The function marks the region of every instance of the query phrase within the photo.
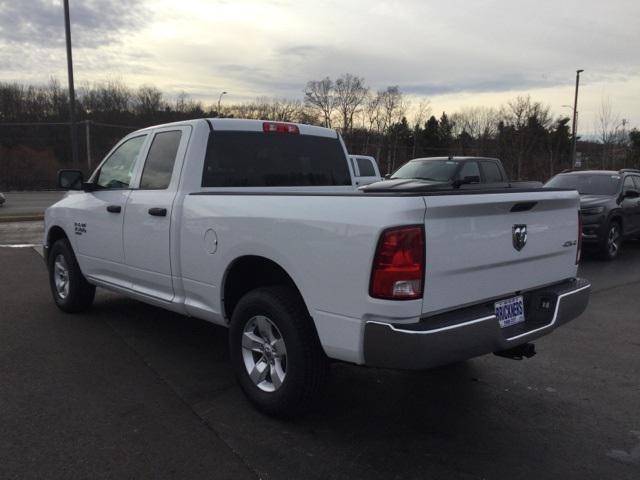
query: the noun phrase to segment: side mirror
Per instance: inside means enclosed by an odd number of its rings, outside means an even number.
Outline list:
[[[83,173],[79,170],[65,170],[67,169],[58,171],[58,187],[65,190],[83,190]]]
[[[624,198],[630,198],[628,199],[639,198],[640,196],[640,192],[639,192],[636,190],[628,190],[624,192],[623,197]]]
[[[385,174],[383,178],[385,179],[389,179],[391,178],[391,174],[389,173],[387,174]]]

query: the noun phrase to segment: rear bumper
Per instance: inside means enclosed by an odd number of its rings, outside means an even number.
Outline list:
[[[585,309],[588,303],[591,287],[590,283],[584,279],[572,279],[550,286],[521,293],[524,297],[526,322],[501,329],[493,311],[494,300],[432,317],[423,318],[420,322],[408,325],[396,325],[375,321],[366,322],[364,337],[364,360],[367,365],[381,367],[409,369],[422,369],[455,362],[489,353],[508,349],[546,335],[559,326],[579,316]]]

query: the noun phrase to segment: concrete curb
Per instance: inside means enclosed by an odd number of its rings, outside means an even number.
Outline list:
[[[35,221],[42,221],[44,218],[44,214],[25,214],[23,215],[16,215],[0,216],[0,223],[20,222]]]

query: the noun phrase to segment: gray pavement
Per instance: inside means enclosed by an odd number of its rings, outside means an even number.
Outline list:
[[[21,222],[0,222],[0,246],[6,245],[43,244],[44,226],[43,221],[23,221]]]
[[[0,478],[214,478],[333,479],[516,478],[521,479],[594,478],[638,479],[640,469],[640,295],[640,243],[628,243],[618,262],[606,263],[586,258],[580,272],[594,283],[592,302],[584,316],[537,342],[538,356],[521,362],[489,356],[421,373],[361,368],[345,364],[335,364],[324,405],[314,413],[286,423],[258,414],[243,397],[229,369],[225,329],[100,291],[93,308],[85,314],[64,315],[50,301],[44,265],[33,249],[0,249],[1,276],[0,285]]]
[[[0,207],[0,217],[5,216],[32,215],[43,214],[45,209],[62,198],[65,192],[57,191],[26,191],[24,192],[3,192],[6,199],[5,204]]]

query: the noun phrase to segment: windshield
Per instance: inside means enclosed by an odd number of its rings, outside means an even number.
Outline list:
[[[441,181],[445,182],[453,180],[454,175],[457,169],[459,162],[451,160],[415,160],[407,163],[395,172],[391,177],[393,179],[419,179]]]
[[[547,188],[554,188],[575,189],[582,195],[606,195],[611,196],[617,193],[621,176],[617,175],[593,174],[594,175],[582,174],[561,174],[556,176],[543,186]]]

